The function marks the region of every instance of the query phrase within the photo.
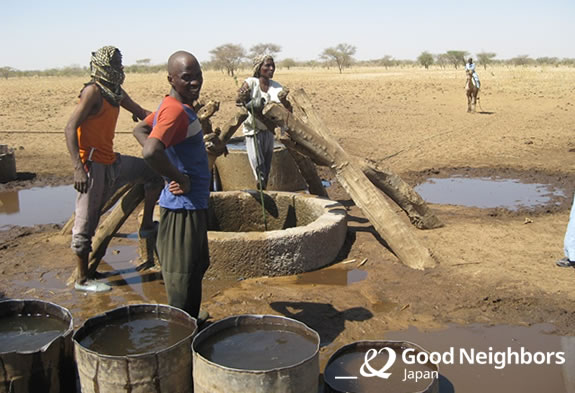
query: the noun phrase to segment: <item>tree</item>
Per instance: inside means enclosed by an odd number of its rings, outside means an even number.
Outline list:
[[[384,69],[388,69],[388,67],[393,66],[395,62],[393,59],[394,58],[390,55],[386,55],[378,62],[386,68]]]
[[[334,61],[338,68],[341,74],[343,69],[349,67],[353,61],[353,56],[356,51],[356,47],[345,43],[341,43],[334,47],[328,48],[323,51],[320,57],[328,61]]]
[[[490,64],[492,60],[496,55],[495,53],[487,52],[482,52],[477,54],[478,62],[483,65],[485,70],[486,70],[488,64]]]
[[[210,51],[212,57],[213,65],[219,69],[225,69],[228,75],[233,77],[241,62],[246,56],[243,46],[235,44],[228,43],[217,47]]]
[[[290,67],[294,67],[297,65],[296,61],[291,58],[286,58],[279,63],[280,66],[283,67],[287,68],[289,71]]]
[[[249,57],[254,58],[261,55],[269,55],[273,57],[278,53],[281,52],[281,46],[271,43],[261,43],[251,47]]]
[[[434,63],[434,59],[432,54],[426,51],[423,51],[417,59],[418,62],[427,69]]]
[[[16,70],[14,68],[7,66],[3,66],[5,67],[0,67],[0,77],[4,77],[6,79],[13,74]]]
[[[146,58],[142,59],[136,60],[136,64],[141,65],[147,66],[150,65],[151,61],[151,59],[149,58]]]
[[[448,55],[446,53],[442,53],[442,54],[435,55],[435,63],[441,67],[443,70],[450,62]]]
[[[533,60],[529,58],[529,55],[520,55],[511,59],[510,60],[511,63],[517,66],[524,66],[532,62]]]
[[[450,63],[453,64],[456,69],[457,69],[459,65],[465,65],[465,59],[468,55],[468,51],[455,50],[451,50],[446,52],[447,58],[448,58]]]

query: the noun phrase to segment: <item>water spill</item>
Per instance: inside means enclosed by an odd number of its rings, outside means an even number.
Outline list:
[[[66,274],[62,271],[50,271],[46,272],[39,273],[39,278],[36,280],[13,280],[12,285],[28,288],[39,288],[53,290],[62,290],[67,288],[66,280],[67,280]]]
[[[108,276],[108,284],[114,287],[131,289],[143,302],[161,302],[165,293],[161,280],[161,273],[157,272],[138,272],[136,269],[139,259],[138,247],[137,242],[129,242],[129,244],[110,244],[98,270]],[[115,291],[111,291],[113,296]]]
[[[332,285],[345,286],[365,280],[368,274],[367,272],[359,269],[348,270],[340,269],[323,269],[300,274],[295,277],[295,284],[308,285],[312,284],[321,285]]]
[[[31,226],[41,224],[64,223],[74,212],[75,206],[76,192],[72,186],[59,186],[57,187],[38,187],[25,190],[15,191],[0,192],[0,230],[5,230],[12,226]]]
[[[17,351],[21,352],[38,350],[59,336],[66,332],[69,324],[49,315],[39,314],[17,314],[0,318],[0,352],[12,352]]]
[[[410,341],[419,345],[431,352],[443,353],[454,349],[454,364],[439,363],[439,368],[442,378],[440,378],[440,393],[462,392],[471,393],[496,392],[516,392],[529,393],[552,392],[575,392],[575,337],[562,337],[549,334],[554,328],[550,325],[537,325],[530,327],[492,326],[490,327],[474,325],[466,327],[454,326],[438,331],[422,332],[413,327],[403,331],[385,333],[385,339]],[[533,362],[529,364],[519,364],[515,361],[509,361],[502,367],[503,355],[494,356],[492,364],[470,364],[466,361],[460,364],[461,350],[490,353],[506,352],[510,351],[521,354],[522,349],[532,354],[540,353],[565,352],[565,363],[561,365],[553,361],[549,364],[538,365]]]
[[[490,178],[468,178],[455,176],[450,178],[430,178],[426,182],[416,186],[415,190],[421,195],[423,199],[430,203],[460,205],[472,207],[487,208],[505,208],[513,211],[523,208],[531,208],[552,202],[553,198],[566,196],[563,191],[546,184],[529,184],[523,183],[516,179]]]
[[[350,346],[349,350],[342,351],[335,358],[331,359],[324,372],[324,380],[332,389],[338,392],[370,393],[377,392],[410,393],[423,391],[438,377],[437,368],[432,364],[407,364],[401,359],[406,348],[415,353],[413,348],[407,348],[400,345],[389,347],[389,353],[384,347],[384,341],[378,345],[365,345]],[[364,371],[368,374],[379,372],[385,368],[385,372],[390,374],[387,379],[374,376],[368,377],[361,375],[360,371],[365,362],[366,356],[370,359],[368,363],[372,370],[364,367]],[[420,376],[419,380],[405,378],[407,374]],[[391,355],[394,358],[390,367],[386,367]]]
[[[154,314],[136,314],[114,319],[103,325],[97,327],[79,342],[82,346],[100,354],[116,356],[134,355],[161,351],[174,345],[192,334],[193,330],[179,323],[159,318]]]
[[[317,348],[317,343],[310,338],[289,330],[284,326],[263,325],[255,326],[244,325],[221,330],[200,344],[198,351],[204,358],[225,367],[248,370],[267,370],[295,365],[313,356]]]

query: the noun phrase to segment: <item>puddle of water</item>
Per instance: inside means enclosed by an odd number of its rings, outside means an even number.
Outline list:
[[[0,192],[0,230],[5,230],[12,226],[31,226],[41,224],[63,223],[73,214],[75,207],[76,192],[72,186],[47,187],[38,187],[25,190],[16,191]]]
[[[407,330],[385,333],[385,340],[394,340],[409,341],[421,346],[428,351],[443,353],[453,348],[455,354],[453,364],[439,363],[440,379],[440,393],[463,392],[467,393],[506,392],[538,393],[543,392],[575,392],[575,337],[562,337],[545,333],[554,331],[552,325],[536,325],[529,327],[495,326],[490,327],[474,325],[466,327],[452,326],[445,330],[422,332],[412,327]],[[521,354],[522,348],[531,354],[540,353],[565,352],[565,364],[555,364],[555,356],[551,365],[520,364],[516,361],[510,362],[504,367],[499,369],[495,367],[496,361],[501,365],[501,360],[495,360],[491,364],[471,364],[467,361],[461,362],[460,350],[490,353],[505,352],[511,351]],[[503,355],[497,355],[501,359]]]
[[[48,315],[38,314],[18,314],[0,318],[0,352],[10,352],[17,351],[21,352],[38,350],[65,332],[68,328],[68,323]]]
[[[348,270],[340,269],[322,269],[311,272],[307,272],[295,276],[295,284],[304,285],[310,285],[314,284],[319,285],[330,285],[345,286],[365,280],[368,274],[367,272],[359,269]]]
[[[111,244],[107,249],[107,251],[99,266],[98,271],[109,274],[107,281],[110,286],[120,288],[127,287],[140,297],[143,302],[150,302],[154,303],[161,302],[165,293],[162,283],[161,277],[161,273],[157,272],[137,271],[136,268],[139,262],[139,255],[137,242],[129,242],[132,244],[121,244],[123,245]],[[114,293],[118,290],[114,290],[110,293],[115,297]]]
[[[310,357],[315,353],[317,345],[311,338],[285,329],[281,326],[266,325],[252,326],[241,326],[225,329],[209,337],[199,346],[198,351],[204,358],[225,367],[248,370],[267,370],[294,365]]]
[[[431,178],[414,188],[427,202],[439,204],[448,204],[484,208],[504,208],[514,211],[520,208],[531,208],[549,203],[555,197],[565,197],[564,192],[544,184],[525,184],[516,179],[468,178],[455,176],[451,178]]]
[[[63,271],[58,272],[56,271],[50,271],[46,272],[40,273],[38,280],[16,280],[12,281],[12,285],[28,288],[39,288],[53,290],[62,290],[67,288],[66,281],[68,277],[66,277]]]
[[[81,340],[80,344],[84,347],[100,354],[115,356],[133,355],[160,351],[176,344],[193,333],[190,328],[179,323],[159,318],[155,315],[143,314],[136,314],[115,319],[104,325],[95,327],[93,331]]]

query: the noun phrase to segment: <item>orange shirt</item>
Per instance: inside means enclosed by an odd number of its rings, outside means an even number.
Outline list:
[[[106,99],[102,98],[102,105],[99,112],[95,115],[90,116],[78,127],[77,132],[79,144],[80,156],[83,163],[86,163],[91,150],[95,149],[92,155],[92,161],[104,164],[110,164],[114,163],[116,157],[113,150],[113,141],[115,134],[115,130],[120,108],[110,104]]]

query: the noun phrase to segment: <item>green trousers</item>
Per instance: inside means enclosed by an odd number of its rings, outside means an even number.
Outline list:
[[[172,210],[161,207],[161,215],[156,244],[169,304],[188,312],[192,317],[197,318],[200,308],[202,292],[202,281],[204,274],[209,266],[209,257],[207,233],[207,210]]]

